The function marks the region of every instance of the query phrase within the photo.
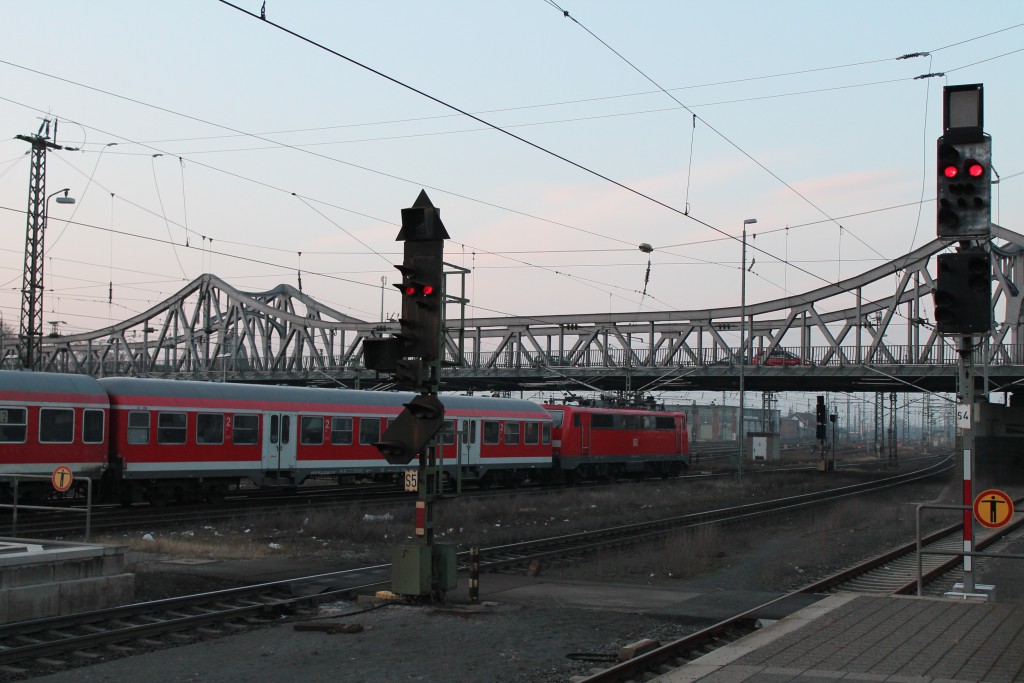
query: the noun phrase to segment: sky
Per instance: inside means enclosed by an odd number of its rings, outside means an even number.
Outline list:
[[[56,143],[67,148],[47,154],[47,195],[68,187],[75,206],[50,203],[46,240],[44,320],[68,335],[103,328],[154,306],[206,271],[245,291],[260,292],[284,282],[349,315],[370,321],[398,314],[399,214],[425,189],[448,229],[446,261],[468,268],[469,315],[477,317],[702,309],[739,305],[742,223],[749,218],[747,304],[774,299],[849,278],[935,239],[935,139],[941,134],[943,85],[984,83],[986,131],[993,137],[993,166],[1001,177],[993,221],[1023,232],[1018,184],[1024,183],[1019,75],[1024,61],[1024,4],[1017,2],[761,2],[459,1],[374,3],[266,0],[266,22],[259,18],[262,0],[235,0],[241,10],[217,0],[136,1],[6,0],[0,32],[0,219],[0,316],[16,328],[20,307],[29,176],[28,144],[14,136],[36,134],[44,117],[57,121]]]

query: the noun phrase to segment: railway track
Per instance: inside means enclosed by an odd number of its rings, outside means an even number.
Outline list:
[[[135,604],[111,609],[4,625],[0,627],[0,679],[19,680],[47,671],[76,667],[114,657],[124,656],[252,629],[278,621],[282,617],[322,602],[347,596],[353,591],[379,586],[379,580],[363,585],[358,581],[342,590],[320,592],[314,597],[296,596],[293,592],[295,581],[283,581]],[[347,573],[361,576],[367,569],[336,573],[332,581]]]
[[[112,609],[0,626],[0,675],[20,679],[48,670],[78,666],[109,657],[130,654],[252,628],[299,609],[390,584],[390,573],[388,565],[366,568],[138,604]],[[481,568],[493,571],[509,570],[538,562],[558,561],[652,539],[675,530],[704,524],[733,522],[785,512],[924,479],[948,470],[952,465],[947,461],[919,470],[842,488],[585,533],[481,549]],[[725,632],[736,638],[745,625],[739,620],[715,637],[720,640]],[[315,590],[299,590],[296,596],[294,586],[314,584]]]
[[[95,533],[228,521],[255,511],[269,510],[299,513],[321,510],[326,506],[353,504],[368,506],[384,506],[409,499],[414,495],[397,489],[395,484],[377,484],[308,486],[276,491],[271,490],[243,489],[231,495],[218,505],[196,504],[162,507],[139,505],[126,508],[119,505],[96,505],[92,511],[90,532]],[[0,535],[39,538],[79,538],[85,527],[82,509],[65,511],[42,511],[20,510],[15,528],[10,517],[0,517]],[[729,450],[723,450],[711,460],[702,461],[702,465],[715,467],[681,475],[681,480],[733,476]],[[461,497],[518,495],[525,491],[558,491],[560,487],[547,486],[483,491],[471,488],[462,491]],[[751,468],[746,471],[749,476],[783,472],[808,472],[816,469],[814,463]],[[878,460],[838,463],[837,469],[882,467],[886,462]],[[624,482],[587,482],[577,485],[588,488],[619,485]],[[942,456],[904,459],[904,463],[934,461]]]
[[[917,541],[895,549],[704,629],[583,679],[577,683],[638,683],[681,667],[756,630],[756,614],[772,606],[802,594],[820,594],[848,592],[882,595],[916,594],[918,587],[918,566]],[[924,554],[922,581],[929,595],[940,595],[953,584],[962,558],[955,556]],[[921,539],[922,550],[955,551],[962,548],[961,525],[957,524],[935,532]],[[1007,537],[1024,528],[1024,516],[1003,528],[982,537],[976,545],[979,551],[998,545]]]
[[[714,523],[732,523],[792,511],[849,497],[918,481],[949,471],[953,466],[951,458],[921,469],[859,484],[783,498],[598,530],[486,548],[481,550],[480,569],[512,571],[538,562],[561,561],[572,561],[583,555],[651,540],[667,533]],[[460,561],[468,561],[468,554],[459,554]]]

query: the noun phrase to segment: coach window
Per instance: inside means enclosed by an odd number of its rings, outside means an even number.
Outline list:
[[[494,421],[484,421],[483,426],[483,443],[486,445],[495,445],[499,443],[500,437],[500,422]]]
[[[83,412],[83,418],[82,437],[83,443],[102,443],[104,440],[104,416],[105,414],[103,410],[85,409]]]
[[[150,413],[141,411],[133,411],[128,413],[128,419],[127,442],[132,445],[137,445],[148,444],[150,440]]]
[[[533,422],[526,422],[524,425],[524,444],[535,445],[539,443],[539,423]]]
[[[323,445],[323,438],[324,426],[322,417],[308,416],[304,416],[300,418],[300,443],[303,445]]]
[[[331,430],[330,443],[333,445],[351,445],[353,436],[353,418],[349,417],[333,417],[331,423]]]
[[[441,428],[441,443],[444,445],[454,445],[455,441],[455,436],[456,426],[454,420],[445,420]]]
[[[21,443],[25,442],[27,433],[27,409],[23,408],[5,408],[0,410],[0,442],[13,443]]]
[[[197,415],[197,444],[218,445],[224,443],[224,418],[223,414],[215,414],[201,413]]]
[[[507,422],[505,426],[505,445],[518,445],[520,441],[520,422]]]
[[[44,443],[71,443],[74,439],[74,411],[70,409],[63,409],[41,408],[40,413],[39,442]]]
[[[259,416],[250,414],[234,415],[234,422],[232,430],[232,443],[235,445],[256,445],[259,441]]]
[[[551,443],[551,435],[552,425],[549,423],[543,423],[542,428],[542,443],[546,445]]]
[[[157,441],[160,444],[177,445],[186,443],[187,427],[187,414],[182,412],[162,412],[158,414]]]
[[[380,441],[380,418],[362,417],[359,423],[360,444],[369,445]]]

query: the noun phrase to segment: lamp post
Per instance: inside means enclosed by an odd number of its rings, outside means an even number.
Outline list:
[[[739,459],[737,471],[738,478],[742,478],[742,473],[745,454],[744,433],[745,383],[745,365],[748,360],[746,337],[746,308],[745,304],[746,296],[746,225],[757,224],[757,218],[744,219],[742,231],[741,297],[741,341],[739,387],[739,410],[737,431],[739,443]]]
[[[30,194],[29,227],[27,232],[25,265],[22,296],[22,324],[21,333],[24,344],[23,366],[27,369],[36,369],[37,361],[41,351],[43,320],[44,258],[44,242],[48,213],[49,200],[57,195],[64,194],[55,201],[61,204],[74,204],[76,199],[68,196],[69,188],[65,188],[46,196],[40,208],[37,199],[34,203]],[[42,219],[36,224],[37,230],[31,229],[34,216]],[[36,208],[33,215],[33,204]]]

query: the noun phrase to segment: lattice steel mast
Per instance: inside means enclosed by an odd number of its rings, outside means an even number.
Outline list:
[[[32,144],[27,221],[19,342],[22,365],[27,369],[34,369],[39,365],[43,323],[44,255],[44,239],[46,223],[46,196],[45,192],[46,156],[47,149],[64,149],[50,138],[50,119],[44,119],[38,132],[32,136],[18,135],[14,137]],[[54,125],[54,139],[56,136],[56,125]]]

